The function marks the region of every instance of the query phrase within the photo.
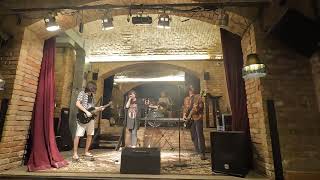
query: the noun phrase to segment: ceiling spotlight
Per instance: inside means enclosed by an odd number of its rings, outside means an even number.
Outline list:
[[[169,29],[170,27],[170,21],[171,19],[168,14],[162,14],[159,16],[158,25],[157,27],[160,28]]]
[[[102,19],[102,30],[110,30],[114,28],[113,23],[113,19],[111,15],[111,13],[109,13],[105,15]]]
[[[229,20],[229,16],[224,9],[218,9],[217,25],[221,27],[222,28],[224,28],[228,26]]]
[[[81,21],[79,25],[79,33],[83,33],[84,27],[84,23]]]
[[[55,16],[57,15],[54,13],[49,13],[47,17],[44,18],[45,23],[47,31],[56,31],[60,29],[60,26],[57,24]]]

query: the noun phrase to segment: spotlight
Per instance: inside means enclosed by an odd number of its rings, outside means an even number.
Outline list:
[[[79,27],[79,32],[82,33],[83,33],[84,27],[84,23],[82,22],[80,22]]]
[[[266,76],[266,70],[265,65],[259,58],[257,54],[249,54],[247,57],[246,65],[242,70],[243,78],[245,79],[249,79],[258,78]]]
[[[171,20],[168,14],[163,14],[159,16],[158,25],[157,27],[160,28],[169,29],[170,27],[170,20]]]
[[[217,25],[221,27],[222,28],[224,28],[228,26],[229,20],[229,16],[224,9],[218,9]]]
[[[56,31],[60,29],[60,27],[56,22],[55,15],[54,13],[50,13],[49,15],[48,13],[48,16],[44,18],[45,23],[47,31]]]
[[[113,23],[113,18],[110,16],[105,16],[102,20],[102,30],[110,30],[114,28]]]

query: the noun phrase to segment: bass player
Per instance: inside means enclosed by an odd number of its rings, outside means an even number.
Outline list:
[[[183,117],[185,121],[190,121],[191,123],[190,127],[191,136],[195,149],[196,153],[200,155],[201,160],[205,160],[205,142],[203,130],[203,109],[204,105],[201,97],[200,94],[195,94],[195,90],[193,86],[189,86],[188,91],[188,95],[184,100],[183,113]]]

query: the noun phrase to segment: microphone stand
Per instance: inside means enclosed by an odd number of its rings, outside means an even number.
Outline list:
[[[178,147],[179,151],[178,153],[179,161],[173,165],[176,167],[186,167],[187,165],[187,164],[182,162],[181,159],[181,110],[180,108],[176,108],[179,110],[177,110],[178,114],[178,131],[179,135],[178,142],[179,146]],[[180,92],[180,88],[178,85],[179,90],[178,91],[179,94],[178,97],[181,98]]]

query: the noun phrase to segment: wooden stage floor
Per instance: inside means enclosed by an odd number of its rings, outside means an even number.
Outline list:
[[[120,174],[121,151],[116,151],[108,149],[96,149],[91,152],[95,155],[95,162],[88,159],[82,158],[80,162],[72,162],[71,159],[72,151],[61,152],[65,158],[69,162],[68,166],[58,169],[53,168],[51,169],[39,172],[27,172],[26,167],[22,166],[18,168],[10,170],[0,173],[0,179],[225,179],[229,180],[238,179],[244,179],[242,178],[219,174],[212,174],[211,169],[211,162],[209,154],[207,154],[207,160],[200,160],[199,156],[196,156],[187,151],[181,152],[181,161],[188,165],[185,167],[178,167],[174,166],[178,161],[178,151],[161,151],[161,175],[146,175]],[[265,180],[266,178],[260,176],[253,172],[250,172],[245,179]],[[80,153],[82,153],[83,149],[80,149]]]

